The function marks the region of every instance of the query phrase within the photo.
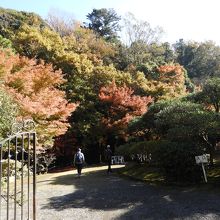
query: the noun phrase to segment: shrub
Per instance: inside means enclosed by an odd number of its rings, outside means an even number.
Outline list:
[[[195,156],[201,154],[201,150],[195,146],[189,143],[180,143],[165,141],[158,141],[157,145],[158,145],[154,152],[154,156],[157,160],[158,167],[161,169],[166,179],[172,181],[183,181],[181,180],[188,181],[196,182],[200,180],[201,180],[202,174],[200,166],[198,166],[195,162]]]
[[[127,144],[121,146],[117,149],[117,153],[125,156],[126,157],[131,159],[133,154],[135,160],[140,155],[147,155],[147,160],[145,161],[142,160],[141,162],[148,162],[153,165],[159,168],[167,181],[187,181],[196,182],[201,180],[202,174],[201,167],[196,164],[195,160],[195,156],[203,153],[201,149],[191,143],[181,143],[173,142],[165,140],[156,140],[152,141],[147,141],[127,143]]]
[[[8,161],[9,160],[6,159],[2,160],[2,176],[5,177],[7,176],[8,172]],[[10,178],[11,176],[15,176],[15,160],[10,159],[9,172],[10,172],[9,174]],[[20,178],[21,174],[22,164],[21,162],[17,161],[17,165],[16,169],[17,173],[17,178]],[[28,170],[27,165],[24,165],[23,168],[23,175],[26,176],[28,175]]]
[[[124,155],[125,158],[134,160],[134,159],[138,161],[139,162],[147,162],[152,164],[155,160],[154,155],[156,141],[143,141],[141,142],[131,142],[124,145],[119,146],[119,147],[116,152],[119,154]]]

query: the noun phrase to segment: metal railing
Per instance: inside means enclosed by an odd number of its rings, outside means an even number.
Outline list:
[[[36,135],[34,122],[31,120],[28,120],[13,124],[11,133],[5,139],[0,142],[0,178],[1,182],[0,187],[0,220],[18,219],[23,220],[23,219],[28,220],[32,219],[36,220]]]

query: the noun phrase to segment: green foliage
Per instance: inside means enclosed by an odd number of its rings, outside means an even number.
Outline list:
[[[204,148],[206,152],[210,154],[210,161],[213,165],[213,160],[215,149],[215,147],[219,140],[220,130],[219,132],[220,120],[219,115],[211,111],[205,111],[201,105],[188,102],[176,102],[178,103],[173,103],[169,106],[158,113],[157,114],[157,129],[160,136],[173,141],[179,142],[183,142],[187,141],[188,142]]]
[[[23,12],[25,11],[19,11],[8,9],[6,9],[0,8],[0,35],[2,35],[4,37],[11,39],[11,37],[15,35],[16,30],[17,30],[24,24],[30,25],[31,26],[35,26],[42,27],[47,26],[47,25],[40,16],[37,15],[33,13]]]
[[[18,106],[14,103],[13,99],[9,96],[9,94],[4,91],[1,87],[0,92],[0,137],[1,139],[5,138],[8,132],[10,132],[12,124],[15,122],[16,116],[18,115],[19,109],[18,111]],[[2,85],[0,86],[2,87]]]
[[[116,152],[120,155],[120,154],[125,156],[127,157],[131,157],[129,156],[139,154],[146,155],[150,155],[151,153],[152,160],[157,159],[155,158],[154,157],[155,151],[157,147],[157,142],[153,141],[141,141],[137,142],[130,142],[123,145],[121,145],[117,148]]]
[[[207,154],[208,152],[211,156],[211,163],[213,163],[213,158],[216,144],[219,140],[219,130],[220,122],[219,115],[211,111],[206,111],[201,105],[189,102],[183,102],[176,100],[177,101],[171,100],[173,101],[168,101],[158,102],[153,105],[149,108],[149,111],[137,120],[130,123],[129,127],[129,131],[131,135],[130,140],[142,141],[145,140],[154,140],[165,139],[174,142],[187,142],[193,144],[201,149],[205,149]]]
[[[161,134],[163,134],[167,135],[171,138],[180,138],[182,137],[183,139],[189,135],[192,136],[194,131],[191,131],[191,130],[195,128],[193,125],[198,123],[198,119],[197,121],[193,120],[198,114],[203,113],[202,108],[200,105],[188,102],[183,102],[177,101],[171,103],[156,114],[156,124]],[[190,131],[193,133],[190,134]]]
[[[57,58],[57,56],[63,52],[64,48],[62,42],[62,40],[58,34],[46,27],[45,28],[41,28],[24,24],[16,31],[16,35],[12,38],[14,48],[22,55],[32,58],[42,59],[46,61],[47,62],[54,62]]]
[[[123,155],[128,158],[137,154],[146,155],[149,159],[150,164],[159,168],[167,181],[198,181],[201,179],[202,173],[199,166],[195,162],[195,156],[202,154],[202,149],[193,144],[189,142],[183,142],[181,143],[177,142],[173,142],[166,140],[154,140],[150,141],[131,142],[121,146],[117,149],[117,153]]]
[[[93,11],[87,15],[87,19],[91,22],[88,25],[89,28],[93,30],[99,35],[107,40],[113,40],[117,38],[117,31],[121,29],[120,28],[119,24],[120,18],[114,10],[115,9],[109,9],[103,8],[101,9],[93,9]]]
[[[211,112],[204,111],[201,105],[188,102],[184,102],[176,101],[178,102],[173,102],[158,113],[156,115],[157,121],[156,119],[156,124],[158,129],[160,133],[171,140],[188,140],[192,142],[194,141],[198,141],[198,139],[202,138],[204,134],[207,134],[213,125],[212,122],[215,120],[216,116]]]
[[[12,42],[8,39],[7,39],[0,35],[0,47],[4,48],[7,49],[5,48],[12,49]]]
[[[154,68],[164,64],[173,62],[175,60],[174,53],[169,43],[156,43],[147,44],[140,40],[138,41],[133,42],[128,46],[121,45],[118,49],[118,56],[120,56],[119,60],[121,61],[120,66],[121,70],[128,69],[130,68],[128,67],[133,65],[136,70],[141,71],[142,71],[147,75],[151,73]]]
[[[21,170],[23,167],[23,175],[26,176],[28,175],[28,170],[27,165],[25,165],[22,167],[22,164],[20,161],[16,161],[17,164],[16,165],[17,178],[20,178],[22,174],[21,171]],[[2,162],[2,176],[6,178],[8,173],[8,161],[7,159],[5,160],[0,161]],[[10,177],[15,176],[15,160],[10,159],[9,169],[10,171],[9,175]]]
[[[154,155],[157,160],[158,165],[161,169],[167,180],[176,181],[188,181],[195,182],[200,180],[202,175],[202,173],[201,169],[195,162],[195,156],[201,154],[201,150],[191,143],[187,142],[181,142],[183,143],[177,142],[161,141],[157,141],[157,148],[155,151],[155,155]]]
[[[140,117],[135,119],[130,122],[128,127],[128,131],[131,135],[130,139],[132,139],[134,138],[138,140],[141,139],[141,140],[145,139],[150,140],[148,139],[153,139],[161,135],[160,131],[159,133],[155,122],[156,122],[157,117],[156,119],[157,112],[158,113],[167,107],[173,102],[169,100],[165,101],[159,101],[151,105],[146,113]]]
[[[220,54],[220,47],[215,44],[215,43],[211,41],[201,42],[203,43],[193,42],[186,42],[181,39],[181,40],[174,45],[177,56],[177,62],[184,66],[186,69],[190,78],[196,78],[200,81],[209,78],[207,77],[219,76]]]
[[[203,104],[206,108],[208,110],[215,110],[216,113],[218,113],[220,109],[220,78],[218,77],[212,77],[205,81],[201,91],[198,91],[190,94],[183,98],[183,100],[187,100],[193,102]]]
[[[199,94],[202,99],[201,100],[204,104],[208,105],[212,105],[217,113],[219,113],[220,109],[220,77],[214,77],[216,78],[211,78],[206,81],[203,87],[202,93],[201,91],[200,94]]]

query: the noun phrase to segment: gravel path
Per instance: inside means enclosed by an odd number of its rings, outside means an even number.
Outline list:
[[[205,220],[211,220],[220,219],[220,191],[216,191],[196,190],[192,188],[184,188],[158,187],[152,186],[145,183],[133,181],[129,179],[122,178],[113,173],[109,175],[106,172],[106,167],[100,167],[95,169],[84,169],[84,174],[80,179],[76,178],[75,171],[70,171],[57,174],[51,174],[38,177],[37,194],[37,212],[38,220],[127,220],[168,220],[194,220],[198,219]]]

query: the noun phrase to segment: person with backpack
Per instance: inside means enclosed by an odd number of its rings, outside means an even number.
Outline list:
[[[112,172],[111,165],[112,160],[111,162],[112,155],[112,151],[109,144],[108,146],[107,144],[107,147],[105,151],[105,158],[107,162],[108,166],[108,168],[107,173],[108,173]]]
[[[78,147],[77,152],[74,156],[74,165],[77,169],[78,177],[80,178],[83,166],[83,164],[85,160],[84,154],[82,153],[80,147],[79,149]]]

